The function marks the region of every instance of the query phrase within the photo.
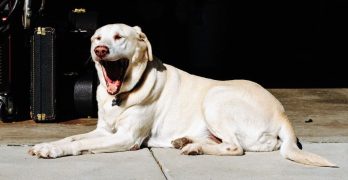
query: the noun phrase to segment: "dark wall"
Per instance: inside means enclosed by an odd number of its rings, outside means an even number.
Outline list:
[[[162,59],[166,63],[174,65],[192,73],[216,79],[248,79],[256,81],[267,87],[348,87],[348,82],[344,62],[348,57],[346,50],[348,45],[347,36],[348,28],[346,21],[348,14],[348,3],[340,0],[296,1],[280,1],[268,2],[204,0],[198,1],[176,0],[172,1],[148,0],[106,1],[67,0],[48,2],[47,18],[40,23],[51,24],[62,31],[69,27],[66,23],[68,12],[75,7],[84,7],[90,11],[96,11],[99,15],[99,26],[110,23],[123,23],[140,26],[151,41],[155,55]]]

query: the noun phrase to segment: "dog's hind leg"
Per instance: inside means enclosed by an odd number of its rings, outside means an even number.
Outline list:
[[[189,155],[198,155],[202,154],[219,155],[243,155],[244,153],[243,148],[233,143],[222,142],[218,142],[217,140],[211,138],[199,140],[195,140],[192,138],[186,137],[182,137],[184,138],[179,138],[172,141],[174,148],[180,149],[182,150],[182,154]]]
[[[182,154],[189,155],[198,155],[202,154],[217,155],[233,155],[231,156],[243,155],[244,153],[243,149],[241,147],[234,144],[226,143],[222,142],[224,143],[217,144],[213,144],[195,143],[187,144],[186,146],[182,148]]]
[[[193,143],[193,140],[191,138],[187,137],[183,137],[181,138],[176,139],[172,141],[171,140],[171,144],[172,144],[174,148],[178,149],[182,149],[184,147],[188,144]]]

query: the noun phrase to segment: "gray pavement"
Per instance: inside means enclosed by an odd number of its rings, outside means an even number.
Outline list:
[[[42,180],[49,179],[96,179],[100,180],[107,179],[147,179],[151,180],[164,179],[173,179],[177,180],[196,179],[202,180],[209,179],[276,179],[321,179],[325,180],[332,179],[348,179],[348,143],[303,143],[304,149],[323,156],[337,164],[340,168],[321,168],[302,165],[284,159],[280,156],[279,151],[273,152],[264,152],[252,153],[248,152],[243,156],[212,156],[208,155],[196,156],[188,156],[180,155],[180,151],[173,149],[154,148],[150,149],[145,148],[137,151],[97,154],[93,154],[78,156],[72,156],[55,159],[38,159],[27,154],[28,146],[12,146],[0,145],[0,180],[27,179],[38,179]]]
[[[16,146],[12,147],[4,146],[0,146],[0,179],[3,180],[25,180],[62,180],[69,179],[84,180],[89,179],[106,180],[108,179],[113,180],[118,179],[123,180],[132,179],[157,180],[165,179],[161,171],[151,153],[148,149],[142,149],[138,151],[132,151],[115,153],[95,154],[91,154],[79,156],[71,156],[55,159],[40,159],[28,155],[27,151],[29,147],[22,147]]]

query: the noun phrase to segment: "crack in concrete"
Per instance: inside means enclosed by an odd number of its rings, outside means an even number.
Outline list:
[[[158,165],[162,173],[166,180],[168,180],[168,178],[164,170],[162,165],[159,161],[154,154],[154,153],[151,148],[148,148],[151,154]]]

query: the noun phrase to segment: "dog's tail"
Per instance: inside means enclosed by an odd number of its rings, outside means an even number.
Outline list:
[[[282,141],[280,152],[283,157],[290,160],[294,161],[298,163],[315,166],[324,167],[339,167],[324,158],[318,155],[308,152],[301,150],[297,145],[297,139],[295,135],[294,131],[289,121],[285,115],[286,120],[284,118],[283,124],[280,130],[279,135],[279,136]]]

